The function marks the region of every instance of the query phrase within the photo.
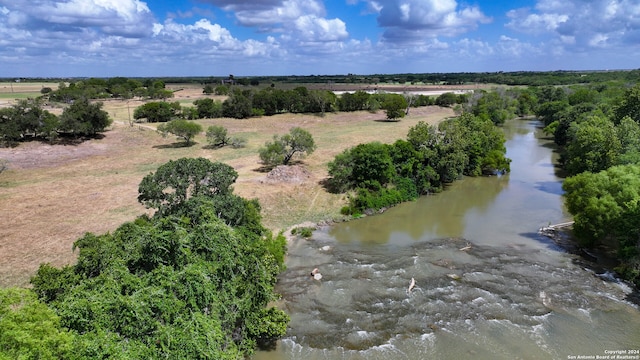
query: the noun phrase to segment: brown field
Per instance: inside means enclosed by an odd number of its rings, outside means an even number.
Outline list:
[[[409,116],[398,122],[386,122],[384,112],[373,113],[365,112],[328,114],[324,116],[290,114],[242,120],[230,119],[210,119],[198,120],[204,128],[215,123],[226,127],[230,136],[240,135],[248,140],[246,148],[207,149],[204,134],[199,135],[192,147],[179,147],[174,138],[163,138],[153,130],[154,124],[130,127],[129,114],[141,103],[136,101],[105,101],[104,108],[115,121],[103,138],[89,141],[76,145],[50,145],[37,142],[25,143],[15,148],[0,148],[0,159],[9,160],[9,169],[0,175],[0,286],[25,286],[41,262],[59,266],[72,263],[76,256],[72,251],[72,243],[86,232],[103,233],[114,229],[148,210],[137,203],[137,187],[142,178],[170,159],[185,157],[202,157],[232,165],[239,174],[234,192],[247,198],[257,198],[261,203],[265,225],[276,232],[307,221],[315,222],[337,218],[345,200],[343,195],[329,194],[320,184],[327,176],[327,163],[347,147],[370,141],[392,142],[405,137],[409,128],[420,121],[435,123],[454,114],[450,109],[435,107],[413,108]],[[286,178],[273,181],[267,178],[267,173],[260,171],[258,149],[275,134],[284,134],[293,126],[299,126],[312,133],[318,149],[298,165],[308,170],[308,176],[297,183]],[[186,104],[202,96],[200,88],[189,88],[176,93],[176,99]]]

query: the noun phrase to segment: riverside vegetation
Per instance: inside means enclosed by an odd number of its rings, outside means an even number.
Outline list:
[[[272,288],[284,263],[285,239],[274,235],[261,224],[260,204],[234,195],[231,188],[238,175],[230,166],[195,158],[170,161],[143,179],[139,187],[139,202],[157,210],[153,216],[144,215],[104,235],[87,234],[73,244],[80,251],[76,264],[59,268],[43,264],[32,281],[33,289],[2,289],[0,295],[1,358],[11,358],[20,353],[42,358],[93,358],[97,356],[122,356],[130,358],[158,358],[164,356],[207,358],[235,358],[252,352],[256,345],[268,346],[286,331],[287,316],[282,311],[266,305],[277,297]],[[442,189],[462,175],[483,175],[508,170],[508,159],[504,158],[504,139],[495,127],[510,117],[536,114],[563,149],[562,165],[570,176],[565,183],[567,203],[576,220],[575,235],[586,246],[607,245],[620,259],[619,273],[638,284],[639,271],[638,248],[638,176],[640,89],[620,82],[556,87],[513,88],[482,91],[460,98],[463,115],[435,126],[419,123],[409,129],[406,139],[390,144],[371,142],[347,148],[329,163],[328,189],[349,194],[344,212],[355,215]],[[188,113],[181,110],[170,118]]]

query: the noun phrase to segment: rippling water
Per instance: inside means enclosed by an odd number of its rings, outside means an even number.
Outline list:
[[[280,278],[278,290],[284,297],[280,304],[291,316],[290,329],[275,351],[258,353],[253,359],[566,359],[571,355],[605,355],[605,350],[628,350],[640,348],[640,309],[628,300],[632,290],[610,274],[592,270],[592,264],[566,252],[535,232],[541,226],[567,220],[562,207],[560,178],[555,178],[552,149],[539,139],[539,132],[534,121],[513,121],[506,127],[508,154],[513,160],[511,174],[504,177],[465,179],[443,193],[394,208],[384,214],[316,231],[312,239],[296,241],[289,247],[288,269]],[[319,282],[308,274],[317,266],[324,277]],[[408,287],[413,277],[417,286],[409,292]]]

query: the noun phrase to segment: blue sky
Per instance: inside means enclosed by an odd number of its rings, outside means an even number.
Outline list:
[[[468,0],[238,0],[0,0],[0,77],[115,76],[216,76],[363,74],[458,72],[631,69],[640,67],[640,0]]]

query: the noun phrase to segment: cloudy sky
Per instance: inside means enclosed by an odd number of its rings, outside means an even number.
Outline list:
[[[506,71],[529,70],[631,69],[640,67],[640,0],[272,0],[0,0],[0,77],[113,76],[219,76],[346,74]]]

